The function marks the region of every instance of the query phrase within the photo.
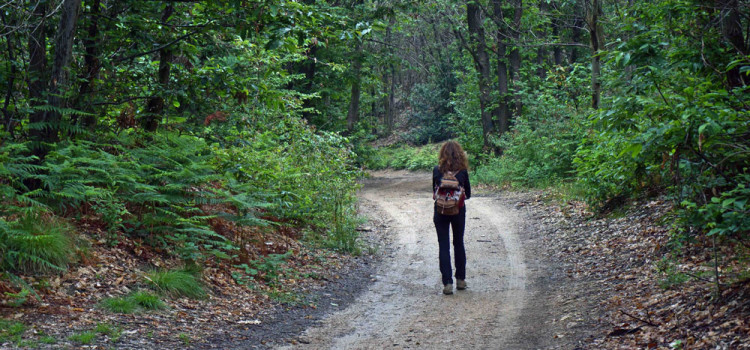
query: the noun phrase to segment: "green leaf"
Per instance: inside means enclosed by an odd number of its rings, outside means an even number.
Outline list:
[[[736,198],[727,198],[729,199],[725,199],[722,203],[722,207],[726,208],[733,204],[735,202]]]
[[[619,156],[623,156],[625,154],[630,153],[632,158],[636,158],[640,153],[642,151],[643,145],[640,143],[635,143],[630,145],[621,152],[620,152]]]

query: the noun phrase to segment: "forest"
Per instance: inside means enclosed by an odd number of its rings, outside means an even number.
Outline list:
[[[279,278],[281,263],[303,264],[302,249],[358,256],[369,249],[358,237],[363,218],[357,211],[358,182],[372,169],[430,170],[436,162],[438,144],[451,138],[461,143],[469,156],[473,181],[502,190],[554,189],[566,201],[584,202],[593,215],[609,215],[640,199],[661,197],[670,202],[668,247],[654,247],[666,256],[668,276],[692,284],[691,276],[674,272],[680,258],[700,251],[710,256],[710,266],[698,276],[715,284],[717,298],[728,286],[749,286],[750,267],[750,0],[469,0],[335,0],[0,0],[0,287],[2,304],[0,340],[24,348],[23,326],[5,317],[42,302],[57,277],[91,264],[91,251],[129,251],[145,263],[165,261],[131,283],[142,291],[102,301],[112,311],[122,307],[155,308],[168,296],[202,296],[201,273],[220,269],[234,285],[283,299],[293,297]],[[271,236],[290,242],[286,250],[267,243]]]

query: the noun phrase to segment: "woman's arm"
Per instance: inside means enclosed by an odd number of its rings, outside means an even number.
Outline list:
[[[465,195],[465,199],[469,199],[471,196],[471,187],[469,177],[468,170],[464,170],[465,180],[464,187]]]

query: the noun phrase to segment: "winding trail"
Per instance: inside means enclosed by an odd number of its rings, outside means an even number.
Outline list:
[[[387,249],[386,256],[374,283],[348,308],[332,314],[304,333],[299,344],[286,348],[319,349],[402,349],[413,348],[436,349],[535,349],[552,347],[552,335],[547,331],[551,321],[550,304],[545,285],[539,282],[545,270],[524,246],[523,226],[519,213],[495,198],[476,196],[467,201],[467,223],[465,241],[467,253],[467,281],[469,289],[443,296],[437,260],[437,239],[432,221],[433,205],[430,194],[431,173],[390,172],[376,174],[366,182],[361,194],[365,207],[379,209],[381,214],[387,216],[388,234],[393,236],[393,242]]]

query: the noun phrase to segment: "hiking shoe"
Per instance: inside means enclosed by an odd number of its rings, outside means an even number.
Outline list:
[[[446,284],[443,289],[443,294],[448,295],[454,294],[453,293],[453,285],[451,284]]]
[[[458,279],[456,285],[456,289],[459,290],[464,290],[467,288],[467,284],[466,284],[465,280]]]

